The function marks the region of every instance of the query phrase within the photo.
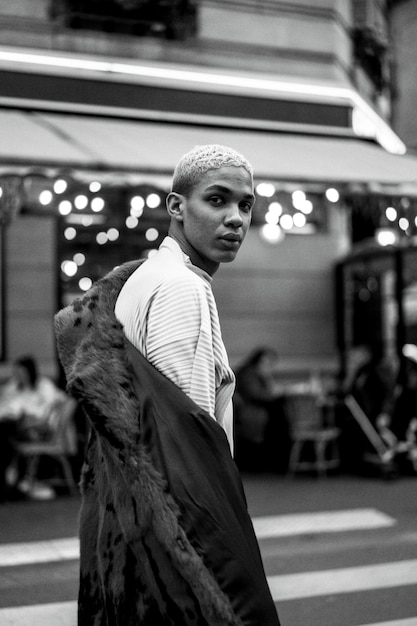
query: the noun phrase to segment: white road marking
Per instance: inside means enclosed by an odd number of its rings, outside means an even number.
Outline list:
[[[4,544],[0,545],[0,567],[6,567],[39,563],[71,560],[79,558],[79,542],[77,538],[66,538],[61,539],[33,542]]]
[[[274,538],[305,534],[348,531],[381,528],[393,526],[396,522],[393,518],[375,509],[355,509],[351,510],[259,517],[253,519],[254,528],[258,539]],[[79,559],[79,543],[77,538],[66,538],[53,540],[34,542],[4,544],[0,545],[0,567],[7,567],[65,560]]]
[[[268,577],[268,581],[274,601],[279,601],[346,593],[412,585],[417,584],[417,559],[354,567],[272,576]]]
[[[3,626],[38,626],[76,626],[77,622],[77,602],[62,602],[60,603],[44,604],[19,607],[13,607],[0,609],[0,624]]]
[[[294,514],[275,516],[269,516],[254,518],[253,522],[256,535],[260,539],[306,534],[330,532],[337,532],[380,528],[394,526],[396,520],[375,509],[367,508],[365,509],[358,509],[312,513]]]

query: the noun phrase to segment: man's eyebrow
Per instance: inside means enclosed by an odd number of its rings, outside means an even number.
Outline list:
[[[230,193],[231,191],[228,187],[215,183],[216,184],[209,185],[206,189],[206,191],[218,190],[226,193]]]
[[[228,193],[228,194],[232,193],[232,190],[227,187],[220,184],[215,183],[215,184],[210,185],[205,189],[206,193],[208,191],[221,191],[224,193]],[[246,194],[244,194],[244,198],[250,200],[255,201],[256,198],[254,194],[250,193]]]

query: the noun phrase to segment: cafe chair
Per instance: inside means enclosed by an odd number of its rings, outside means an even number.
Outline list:
[[[79,492],[71,467],[70,458],[77,453],[76,431],[73,419],[76,408],[76,401],[72,398],[68,397],[53,404],[49,412],[48,419],[50,434],[46,440],[31,442],[15,442],[16,458],[16,466],[22,458],[26,461],[26,471],[24,482],[29,493],[37,481],[41,457],[52,459],[60,469],[61,476],[42,478],[42,482],[52,485],[65,485],[71,494],[76,496]]]
[[[338,443],[338,438],[341,430],[333,425],[333,408],[329,405],[325,405],[322,400],[312,393],[304,393],[286,397],[286,407],[290,426],[291,446],[288,467],[288,474],[293,476],[296,472],[307,471],[314,471],[319,476],[324,477],[330,469],[337,468],[340,464],[340,457]]]

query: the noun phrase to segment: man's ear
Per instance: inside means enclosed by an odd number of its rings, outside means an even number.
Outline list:
[[[170,192],[166,199],[166,204],[168,213],[170,217],[182,222],[183,220],[183,212],[185,201],[185,199],[183,195],[176,192]]]

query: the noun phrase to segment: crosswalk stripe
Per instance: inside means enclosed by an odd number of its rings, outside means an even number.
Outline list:
[[[274,538],[304,534],[361,530],[388,527],[396,524],[396,520],[375,509],[355,509],[351,510],[334,511],[315,513],[257,517],[253,519],[254,528],[258,539]],[[77,538],[65,538],[53,540],[34,542],[6,544],[0,545],[0,567],[7,567],[54,561],[79,559],[79,543]]]
[[[281,575],[269,576],[268,580],[274,600],[286,600],[323,595],[347,593],[357,591],[417,584],[417,559],[373,565]],[[79,558],[79,547],[78,540],[74,538],[45,542],[33,542],[33,545],[27,544],[13,544],[0,546],[0,563],[4,566],[9,566],[43,562],[60,561]]]
[[[346,593],[412,585],[417,584],[417,559],[364,566],[299,573],[284,575],[278,575],[267,577],[274,601],[292,600],[303,598]]]
[[[77,622],[77,602],[61,602],[48,604],[31,605],[20,607],[10,607],[0,609],[0,622],[2,626],[32,626],[76,626]]]
[[[393,526],[397,520],[375,509],[360,509],[284,515],[276,516],[269,516],[254,518],[253,523],[258,539],[327,532],[337,532],[380,528]]]
[[[26,565],[38,563],[71,560],[79,558],[79,542],[77,538],[66,538],[62,539],[35,542],[17,543],[0,545],[0,567],[7,567],[21,565]]]

